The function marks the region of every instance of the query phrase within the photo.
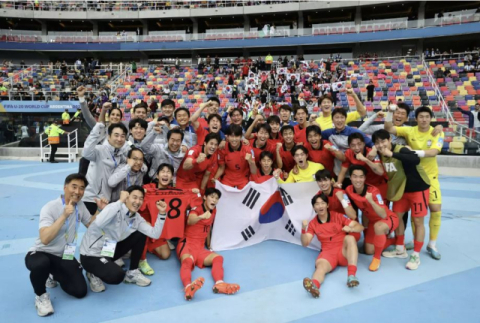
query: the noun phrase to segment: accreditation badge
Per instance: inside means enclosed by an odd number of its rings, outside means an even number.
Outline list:
[[[73,260],[75,255],[76,247],[76,243],[67,243],[65,246],[64,252],[62,258],[64,260]]]
[[[112,258],[113,258],[115,251],[117,242],[115,240],[105,239],[101,253],[101,256]]]

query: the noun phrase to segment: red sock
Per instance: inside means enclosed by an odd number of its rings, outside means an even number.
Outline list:
[[[189,257],[182,261],[180,272],[180,277],[182,281],[182,282],[185,287],[191,283],[191,273],[194,265],[193,260]]]
[[[399,246],[402,245],[406,244],[404,242],[405,236],[403,235],[397,235],[396,238],[396,242],[395,244]]]
[[[396,238],[387,238],[385,243],[383,249],[385,249],[392,245],[395,245],[396,243]]]
[[[386,235],[382,234],[378,235],[375,235],[374,238],[373,242],[374,246],[374,258],[381,259],[381,254],[384,249],[385,245],[387,241]]]
[[[215,283],[218,281],[223,280],[224,276],[223,262],[223,258],[222,256],[218,256],[214,258],[212,262],[212,268],[211,273]]]
[[[355,265],[348,265],[347,269],[348,273],[348,276],[355,276],[357,271],[357,266]]]
[[[421,249],[422,249],[424,243],[422,242],[421,242],[414,240],[414,252],[420,253]]]
[[[317,288],[320,289],[320,284],[318,280],[314,279],[312,279],[312,281]]]

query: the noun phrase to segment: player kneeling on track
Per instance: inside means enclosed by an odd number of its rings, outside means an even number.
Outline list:
[[[314,196],[312,200],[312,205],[317,215],[309,222],[305,219],[302,224],[302,228],[301,241],[303,246],[308,246],[315,235],[322,245],[322,249],[315,263],[316,267],[312,279],[306,277],[303,281],[304,288],[315,298],[320,297],[320,285],[324,280],[326,274],[332,272],[338,265],[343,266],[348,266],[348,272],[347,287],[353,287],[358,286],[359,282],[356,276],[358,255],[357,244],[355,238],[347,233],[354,232],[362,232],[363,226],[357,222],[352,220],[340,213],[329,210],[328,197],[322,193]]]
[[[107,205],[97,216],[95,221],[89,227],[82,240],[80,249],[81,263],[87,272],[87,277],[93,292],[102,292],[106,289],[103,283],[112,284],[119,284],[123,281],[144,287],[150,285],[151,281],[142,275],[138,267],[147,236],[158,240],[162,231],[166,216],[166,203],[162,201],[157,201],[158,219],[153,227],[142,217],[137,213],[143,202],[145,193],[143,187],[134,185],[121,192],[119,201]],[[114,261],[126,254],[131,249],[130,269],[125,273]]]
[[[215,282],[213,289],[214,293],[230,294],[234,294],[240,289],[240,285],[224,283],[223,279],[224,273],[222,256],[204,248],[205,240],[209,237],[216,213],[216,206],[221,196],[221,192],[214,188],[207,188],[202,201],[192,208],[188,216],[187,225],[184,238],[179,243],[177,247],[177,254],[181,262],[180,275],[183,284],[185,288],[185,300],[191,300],[194,295],[204,284],[204,278],[200,277],[191,282],[191,273],[195,266],[202,268],[208,266],[212,266],[212,276]]]
[[[368,220],[368,226],[365,232],[365,253],[370,255],[373,254],[373,258],[369,268],[370,271],[377,271],[380,267],[380,260],[382,251],[390,245],[395,243],[395,239],[387,239],[388,234],[394,231],[398,226],[399,221],[397,215],[387,207],[382,198],[380,191],[374,186],[365,184],[367,173],[367,169],[361,165],[353,165],[349,167],[349,174],[353,185],[346,187],[346,192],[351,201],[353,202]]]

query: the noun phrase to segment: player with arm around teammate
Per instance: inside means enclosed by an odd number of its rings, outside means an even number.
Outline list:
[[[358,286],[359,282],[356,276],[358,255],[357,244],[355,238],[347,233],[354,232],[362,232],[363,226],[340,213],[329,210],[328,197],[322,193],[314,196],[312,200],[312,205],[317,215],[309,222],[305,219],[302,224],[301,244],[305,247],[310,244],[315,235],[321,243],[322,249],[315,263],[316,268],[311,279],[306,277],[303,281],[303,287],[315,298],[320,297],[320,286],[323,282],[326,274],[331,272],[338,266],[348,266],[348,272],[347,287],[353,287]]]

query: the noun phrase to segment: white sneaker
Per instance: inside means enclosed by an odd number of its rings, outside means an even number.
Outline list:
[[[404,247],[403,251],[399,251],[399,250],[395,248],[394,250],[390,251],[384,251],[382,252],[382,256],[388,258],[401,258],[403,259],[408,258],[408,255]]]
[[[35,306],[37,310],[37,314],[42,317],[47,316],[54,313],[54,310],[52,304],[50,300],[50,297],[48,293],[45,293],[40,296],[36,296],[35,299]]]
[[[136,270],[128,270],[126,273],[125,280],[123,280],[127,283],[131,283],[143,287],[149,286],[151,284],[151,280],[147,278],[141,273],[139,269],[134,269]]]
[[[410,257],[410,258],[406,265],[406,268],[410,270],[414,270],[418,269],[419,266],[421,262],[420,261],[420,257],[416,255],[412,254]]]
[[[49,276],[46,282],[46,287],[49,288],[54,288],[58,286],[58,282],[54,280],[53,276],[50,273]]]
[[[99,293],[105,291],[106,288],[101,279],[92,274],[87,272],[87,279],[89,280],[89,284],[92,291],[92,292]]]
[[[125,264],[122,258],[120,258],[115,261],[115,262],[119,267],[123,268],[125,265]]]
[[[170,250],[175,250],[175,245],[169,240],[167,240],[167,244],[168,244]]]

